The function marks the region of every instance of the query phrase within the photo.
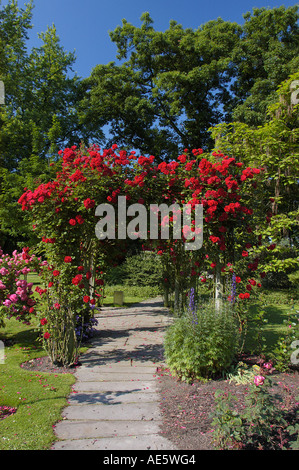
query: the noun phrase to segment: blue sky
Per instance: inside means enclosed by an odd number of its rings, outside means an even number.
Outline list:
[[[170,20],[175,20],[185,28],[196,28],[210,20],[220,17],[226,20],[243,24],[243,14],[255,7],[264,7],[293,6],[299,3],[293,1],[265,0],[243,0],[239,1],[225,0],[83,0],[34,0],[33,21],[34,26],[30,33],[29,47],[41,45],[37,34],[44,31],[54,23],[62,45],[67,52],[76,52],[76,61],[74,69],[80,77],[86,77],[90,75],[92,68],[99,64],[106,64],[111,61],[115,60],[116,48],[110,39],[109,32],[121,24],[123,18],[136,26],[140,25],[140,17],[144,11],[148,11],[154,21],[154,26],[156,30],[164,31],[168,28]],[[19,0],[17,4],[21,7],[29,1]],[[9,1],[3,0],[1,4],[6,5]]]

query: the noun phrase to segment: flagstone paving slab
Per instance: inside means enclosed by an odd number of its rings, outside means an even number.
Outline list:
[[[136,391],[127,391],[105,392],[94,392],[96,393],[88,392],[84,392],[78,393],[69,397],[68,402],[70,405],[87,403],[92,404],[114,404],[127,403],[150,402],[159,402],[159,394],[154,392],[148,392],[147,390],[146,397],[143,390],[136,389]]]
[[[114,421],[117,420],[126,421],[128,420],[139,421],[143,420],[148,421],[156,419],[159,419],[160,415],[159,410],[157,407],[156,403],[143,402],[141,403],[132,403],[110,404],[91,404],[71,405],[66,408],[63,414],[67,419],[76,420],[98,420],[103,421],[110,420]]]
[[[95,439],[96,438],[85,439],[67,440],[58,442],[55,447],[56,450],[129,450],[175,450],[176,448],[167,440],[157,434],[148,434],[150,435],[116,437]]]
[[[96,421],[92,422],[89,420],[72,421],[66,420],[61,422],[57,435],[60,439],[67,440],[72,440],[74,435],[76,435],[76,440],[83,438],[87,439],[90,438],[116,437],[155,434],[159,434],[161,421],[129,421],[131,420],[123,421],[102,421],[100,422]]]

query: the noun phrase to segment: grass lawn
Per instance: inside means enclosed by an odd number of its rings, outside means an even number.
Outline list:
[[[0,328],[0,338],[6,342],[4,364],[0,364],[0,406],[9,406],[17,409],[16,413],[12,414],[4,419],[0,420],[0,450],[41,450],[50,448],[52,442],[56,440],[54,434],[52,426],[61,418],[61,410],[67,404],[66,397],[71,393],[71,387],[75,380],[72,374],[49,374],[23,370],[20,366],[23,362],[46,354],[37,341],[37,335],[33,327],[23,325],[13,319],[7,321],[6,328]]]
[[[137,303],[152,297],[155,297],[159,295],[159,290],[155,288],[148,286],[136,286],[114,285],[106,286],[105,289],[103,303],[104,306],[114,306],[113,291],[123,291],[124,295],[124,303],[123,307],[128,307],[135,303]]]
[[[263,323],[262,333],[265,339],[265,353],[269,354],[281,336],[285,335],[288,327],[286,326],[291,322],[297,324],[297,333],[299,326],[298,322],[299,308],[298,293],[296,298],[296,291],[290,291],[279,290],[275,291],[264,291],[264,304],[262,307],[265,313],[264,317],[267,322]],[[251,334],[249,332],[247,344],[250,349],[254,349],[255,345],[250,338]],[[253,311],[257,309],[253,306]],[[254,329],[250,332],[254,334]]]

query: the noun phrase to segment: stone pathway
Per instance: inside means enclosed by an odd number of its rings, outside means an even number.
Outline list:
[[[174,450],[175,446],[159,433],[161,420],[159,408],[160,399],[157,389],[156,369],[163,363],[163,338],[166,326],[170,320],[167,309],[163,307],[161,298],[145,301],[131,308],[105,308],[96,315],[98,322],[97,329],[100,333],[93,340],[91,349],[79,359],[82,365],[75,371],[76,382],[68,401],[69,405],[63,411],[64,419],[57,424],[55,430],[58,440],[51,449],[60,450]]]

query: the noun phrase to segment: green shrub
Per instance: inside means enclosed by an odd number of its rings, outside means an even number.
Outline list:
[[[180,317],[175,319],[173,323],[166,332],[164,345],[166,362],[171,371],[185,381],[191,381],[195,379],[205,379],[213,377],[228,369],[232,363],[237,350],[239,339],[239,334],[238,329],[229,306],[223,305],[220,313],[216,312],[213,304],[207,304],[195,313],[187,312]]]
[[[154,253],[148,252],[143,252],[136,255],[128,256],[125,261],[121,265],[111,268],[107,274],[106,281],[108,285],[116,284],[132,286],[161,286],[162,276],[162,266],[160,257]]]

